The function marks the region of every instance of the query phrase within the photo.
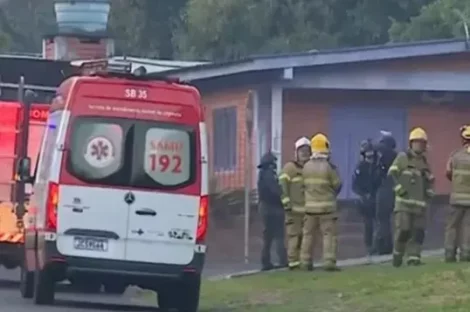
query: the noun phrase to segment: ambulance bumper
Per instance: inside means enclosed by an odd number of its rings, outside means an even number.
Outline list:
[[[46,242],[44,255],[46,264],[54,266],[58,271],[62,271],[63,279],[70,278],[77,275],[85,276],[89,275],[94,277],[126,279],[129,284],[140,284],[144,281],[152,282],[155,278],[162,279],[179,279],[189,274],[201,274],[204,266],[205,258],[205,253],[201,253],[195,252],[193,259],[189,264],[185,265],[157,264],[139,262],[116,260],[66,256],[60,254],[57,249],[55,242]]]

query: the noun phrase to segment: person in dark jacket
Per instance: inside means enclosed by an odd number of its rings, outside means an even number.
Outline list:
[[[394,182],[387,174],[390,167],[397,156],[396,147],[396,142],[391,132],[381,131],[381,138],[377,146],[379,161],[379,165],[381,169],[381,183],[376,195],[376,211],[378,224],[377,229],[377,250],[380,255],[391,254],[393,251],[393,243],[391,223],[391,219],[394,207],[395,195],[393,190],[394,186]]]
[[[363,218],[364,226],[364,240],[369,256],[371,256],[375,253],[374,230],[376,223],[376,196],[381,180],[381,174],[376,151],[370,139],[361,142],[361,157],[353,175],[352,184],[352,189],[359,197],[358,206],[359,212]]]
[[[279,267],[287,267],[288,263],[287,258],[287,253],[285,245],[284,214],[284,208],[281,199],[282,192],[278,181],[276,169],[277,159],[270,151],[262,157],[258,167],[259,171],[258,182],[259,204],[264,226],[263,235],[263,245],[261,257],[262,266],[262,270],[270,270],[274,268],[271,259],[271,247],[274,241],[276,246],[276,250],[279,260]]]

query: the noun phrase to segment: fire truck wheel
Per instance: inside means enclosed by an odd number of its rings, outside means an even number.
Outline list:
[[[34,294],[34,289],[35,285],[34,282],[34,278],[35,272],[32,272],[28,271],[23,267],[21,267],[21,273],[20,288],[21,296],[24,298],[28,299],[33,298]]]
[[[34,299],[34,303],[38,305],[49,305],[54,303],[55,291],[55,281],[52,277],[52,273],[48,267],[46,267],[41,270],[36,270],[34,280],[35,280]]]

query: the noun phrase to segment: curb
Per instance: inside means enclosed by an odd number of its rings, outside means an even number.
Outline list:
[[[384,255],[382,256],[372,256],[371,258],[365,257],[359,258],[355,258],[343,260],[338,261],[338,267],[351,267],[369,265],[375,265],[380,264],[387,263],[392,261],[392,255]],[[281,269],[278,269],[269,271],[253,270],[237,272],[232,274],[224,275],[213,276],[205,279],[211,281],[215,281],[231,279],[250,276],[258,274],[269,274],[277,272],[287,271],[286,267]],[[444,253],[444,249],[437,249],[433,250],[427,250],[422,252],[422,258],[431,257],[442,256]],[[323,267],[323,262],[317,262],[319,263],[314,263],[314,267]]]

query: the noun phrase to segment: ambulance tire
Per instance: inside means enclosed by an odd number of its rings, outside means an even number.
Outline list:
[[[54,303],[55,295],[55,281],[52,276],[50,268],[46,267],[41,270],[36,270],[34,280],[35,280],[34,295],[34,303],[37,305],[51,305]]]
[[[197,276],[187,276],[177,283],[172,285],[164,285],[164,287],[157,292],[158,305],[161,310],[168,310],[175,309],[179,312],[198,312],[201,278],[198,274]]]
[[[22,298],[29,299],[33,298],[34,296],[34,290],[35,284],[34,282],[35,272],[27,271],[22,265],[21,270],[20,290]]]

